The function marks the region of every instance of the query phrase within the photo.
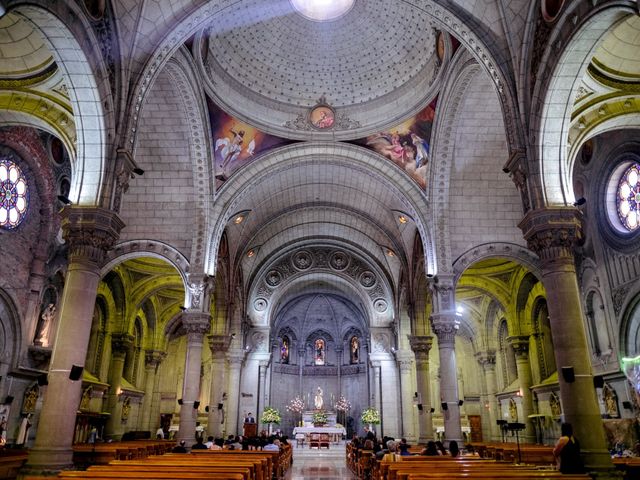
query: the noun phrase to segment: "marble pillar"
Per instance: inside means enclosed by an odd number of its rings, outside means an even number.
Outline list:
[[[416,442],[417,438],[415,427],[414,416],[417,409],[417,403],[414,405],[414,399],[417,400],[414,396],[415,392],[413,388],[414,383],[413,380],[414,356],[411,351],[401,350],[396,353],[396,359],[400,372],[401,400],[402,414],[401,418],[402,428],[402,435],[408,442],[412,443]]]
[[[209,395],[209,405],[207,434],[218,438],[223,436],[224,404],[224,396],[226,388],[225,381],[226,354],[232,337],[226,335],[209,335],[208,339],[212,357],[211,360],[211,381]],[[218,408],[219,404],[223,406],[222,410]]]
[[[437,335],[440,366],[440,390],[442,406],[442,412],[444,419],[445,437],[448,442],[455,440],[462,445],[462,436],[458,390],[457,371],[455,353],[455,339],[459,326],[458,316],[454,311],[445,313],[435,313],[431,315],[431,321],[433,332]]]
[[[239,414],[239,403],[240,377],[241,369],[244,357],[244,353],[241,349],[240,351],[230,351],[227,357],[229,368],[228,397],[228,406],[226,424],[226,435],[232,434],[236,435],[240,433],[238,424]]]
[[[34,447],[30,451],[23,475],[46,471],[56,471],[72,465],[72,443],[74,436],[75,420],[82,393],[82,382],[68,379],[72,365],[83,366],[86,358],[98,284],[100,280],[100,269],[105,259],[105,254],[115,243],[124,224],[114,212],[97,207],[67,206],[62,213],[62,232],[69,249],[69,261],[62,298],[59,308],[60,314],[59,323],[48,376],[49,385],[46,390]]]
[[[202,352],[204,337],[210,327],[210,313],[193,310],[186,310],[182,315],[183,329],[187,337],[187,346],[182,395],[182,404],[180,408],[180,416],[179,431],[177,435],[178,442],[184,440],[188,448],[195,443],[195,432],[198,410],[194,404],[200,398],[200,377],[202,362]]]
[[[165,357],[167,353],[157,350],[146,350],[145,355],[145,392],[142,405],[142,422],[139,428],[144,431],[150,431],[153,439],[156,430],[160,425],[159,418],[152,417],[152,404],[155,391],[157,373],[160,364]]]
[[[496,361],[496,354],[494,349],[476,353],[476,358],[484,373],[483,377],[484,395],[482,408],[483,413],[482,418],[487,420],[483,423],[486,437],[483,441],[501,441],[501,434],[496,422],[499,418],[499,409],[496,397],[497,387],[496,373],[495,369]]]
[[[419,396],[419,404],[422,408],[418,408],[419,442],[424,443],[434,438],[431,408],[432,408],[431,401],[430,378],[429,365],[429,352],[432,347],[433,341],[433,337],[429,336],[411,336],[409,340],[416,359],[416,371],[417,389]]]
[[[371,364],[373,372],[373,388],[371,394],[371,400],[370,404],[374,406],[378,411],[378,412],[382,412],[381,391],[381,361],[372,361]]]
[[[531,367],[529,359],[529,336],[525,335],[521,336],[512,336],[507,339],[514,351],[516,360],[517,373],[520,387],[521,402],[522,410],[522,417],[518,421],[525,424],[526,428],[522,433],[523,439],[528,443],[536,443],[535,430],[529,416],[534,413],[533,408],[533,395],[530,389],[532,385],[532,376]]]
[[[605,469],[611,467],[611,459],[606,447],[605,435],[594,385],[581,300],[575,268],[574,247],[582,238],[582,213],[572,206],[528,211],[519,225],[530,249],[537,253],[542,263],[542,282],[545,288],[558,375],[564,420],[572,424],[576,436],[579,440],[587,466],[596,469]],[[561,373],[562,367],[572,367],[576,379],[569,383]]]
[[[105,427],[105,435],[107,439],[119,440],[125,431],[121,421],[122,413],[121,387],[127,356],[130,354],[134,339],[131,335],[124,333],[119,334],[113,334],[111,340],[111,360],[108,378],[110,386],[107,395],[107,410],[110,414]]]

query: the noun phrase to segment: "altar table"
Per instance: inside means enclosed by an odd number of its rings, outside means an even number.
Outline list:
[[[310,434],[313,433],[328,433],[331,437],[331,442],[337,442],[341,440],[343,435],[346,435],[346,429],[343,427],[325,427],[294,427],[293,434],[295,439],[297,434],[304,434],[307,441]]]

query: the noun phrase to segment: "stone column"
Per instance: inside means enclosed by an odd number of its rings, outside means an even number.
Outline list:
[[[416,359],[417,390],[419,395],[418,421],[419,425],[419,443],[425,443],[434,438],[431,408],[430,376],[429,367],[429,352],[432,347],[433,337],[429,336],[411,336],[409,340]]]
[[[70,369],[74,365],[83,366],[86,358],[98,284],[100,279],[100,269],[104,261],[106,252],[115,243],[124,224],[115,213],[98,207],[68,206],[62,211],[62,225],[63,235],[69,247],[69,262],[60,309],[59,324],[48,376],[49,385],[46,390],[34,447],[30,450],[24,475],[33,474],[46,470],[55,471],[72,465],[72,446],[76,415],[82,392],[82,382],[69,380]]]
[[[496,420],[498,420],[498,405],[496,397],[497,387],[495,367],[496,361],[496,354],[494,350],[486,350],[488,351],[476,353],[476,358],[484,372],[484,378],[485,396],[483,404],[488,404],[488,420],[485,428],[489,436],[483,441],[499,441],[502,437],[498,430]],[[483,414],[483,419],[487,416]]]
[[[108,377],[110,385],[107,396],[107,411],[111,413],[106,424],[105,433],[108,438],[115,440],[119,440],[124,432],[121,420],[122,409],[121,396],[121,388],[126,358],[132,347],[134,338],[130,335],[125,333],[113,334],[111,340],[111,351],[112,357]]]
[[[400,372],[401,397],[402,415],[402,429],[403,435],[411,444],[417,440],[414,425],[414,411],[415,407],[413,402],[414,396],[412,377],[414,363],[412,351],[400,351],[395,354]]]
[[[208,335],[210,349],[212,353],[211,368],[211,380],[209,398],[209,406],[207,434],[218,438],[223,435],[223,410],[218,409],[218,404],[223,404],[223,398],[225,391],[225,375],[226,355],[231,339],[229,335]]]
[[[374,406],[381,413],[381,361],[373,361],[371,362],[373,373],[373,391],[369,393],[371,393],[371,399],[370,404]]]
[[[182,315],[183,329],[187,336],[187,346],[183,384],[182,403],[180,410],[180,416],[179,431],[177,437],[178,442],[184,440],[188,448],[195,443],[195,432],[197,417],[197,411],[193,403],[199,400],[200,392],[200,377],[202,362],[202,351],[204,336],[210,329],[210,313],[193,310],[186,310]]]
[[[607,450],[604,431],[594,385],[579,288],[577,281],[573,247],[582,238],[581,212],[571,206],[528,211],[519,225],[530,249],[537,253],[542,262],[542,280],[546,293],[556,363],[558,367],[560,391],[565,421],[571,423],[588,466],[594,468],[611,468],[611,459]],[[568,383],[560,371],[564,367],[572,367],[575,375],[575,381]]]
[[[232,434],[236,435],[239,433],[238,426],[239,404],[240,375],[244,354],[242,351],[232,351],[227,357],[229,365],[228,404],[226,427],[226,434]],[[256,419],[259,414],[256,411]]]
[[[440,364],[440,391],[442,404],[446,406],[446,411],[443,407],[445,435],[447,441],[455,440],[461,445],[462,437],[458,392],[457,371],[455,353],[455,339],[459,326],[459,321],[456,312],[436,313],[431,315],[432,328],[438,339],[438,345]]]
[[[532,384],[532,377],[531,368],[529,360],[529,336],[526,335],[522,336],[513,336],[506,339],[511,345],[515,352],[517,371],[520,387],[520,393],[522,396],[522,408],[523,418],[519,419],[519,423],[524,423],[526,427],[523,433],[525,441],[529,443],[536,443],[535,431],[529,417],[533,412],[533,396],[530,388]]]
[[[266,378],[267,370],[270,362],[265,360],[261,360],[256,363],[258,363],[258,371],[259,375],[258,386],[258,392],[256,412],[256,416],[261,415],[258,413],[263,411],[267,405],[268,400],[269,396],[266,382]],[[267,427],[267,425],[260,424],[261,429]]]
[[[156,379],[158,368],[161,362],[165,357],[167,353],[157,350],[146,350],[145,355],[145,393],[142,406],[142,422],[139,428],[144,431],[151,431],[153,439],[159,424],[159,419],[152,419],[151,413],[153,397],[155,390]]]

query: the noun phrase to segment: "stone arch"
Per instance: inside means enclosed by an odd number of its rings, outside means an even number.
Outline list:
[[[12,298],[5,290],[0,288],[0,374],[4,377],[12,368],[16,367],[20,353],[20,347],[23,343],[21,325],[18,311]]]
[[[68,2],[47,3],[47,7],[19,2],[12,5],[12,12],[19,14],[39,32],[51,51],[58,66],[69,83],[68,92],[73,111],[73,118],[76,128],[76,150],[70,149],[73,174],[69,197],[74,204],[87,205],[97,205],[101,200],[106,168],[106,159],[114,130],[113,109],[109,107],[105,108],[102,101],[108,106],[113,104],[109,82],[102,80],[108,77],[101,53],[94,48],[101,44],[95,37],[90,26],[81,22],[84,17],[81,11],[69,16],[69,10],[73,11],[79,7]],[[61,18],[72,18],[74,23],[67,25]],[[82,45],[89,49],[86,53]]]
[[[490,258],[507,258],[516,262],[522,265],[530,271],[539,281],[542,277],[542,270],[539,258],[531,251],[519,245],[508,243],[487,243],[475,247],[457,258],[453,263],[454,279],[454,283],[458,282],[460,277],[467,268],[473,264],[479,261]]]
[[[428,219],[428,207],[424,193],[417,184],[399,168],[389,162],[381,162],[378,155],[364,148],[348,144],[322,143],[306,142],[276,149],[238,171],[221,187],[210,213],[210,222],[211,228],[208,235],[207,257],[205,263],[205,272],[214,276],[220,239],[230,217],[239,211],[239,203],[248,196],[259,182],[263,182],[272,176],[276,176],[290,168],[316,164],[320,158],[327,164],[336,164],[353,170],[359,175],[373,177],[385,185],[399,201],[403,203],[407,212],[413,219],[424,243],[425,263],[432,266],[435,262],[435,250],[431,241],[431,226]]]
[[[532,103],[530,134],[533,145],[532,150],[535,160],[529,164],[533,190],[540,196],[534,203],[537,208],[547,205],[572,205],[575,200],[573,192],[573,164],[578,150],[574,150],[573,157],[568,156],[568,140],[571,123],[571,113],[578,88],[594,53],[606,34],[629,14],[633,12],[628,2],[619,1],[606,3],[590,10],[587,15],[579,11],[580,5],[576,2],[565,9],[563,21],[557,23],[557,28],[550,41],[538,71],[547,73],[535,87]],[[580,13],[584,15],[581,25],[575,31],[571,28],[565,28],[565,35],[572,34],[572,38],[558,38],[562,33],[560,27],[563,22],[569,22],[571,17],[578,21]],[[559,45],[562,40],[568,41],[568,47],[564,49],[559,58],[552,57],[551,45]]]
[[[640,293],[636,291],[633,295],[630,295],[630,299],[627,304],[620,324],[619,339],[619,357],[634,357],[640,355]]]

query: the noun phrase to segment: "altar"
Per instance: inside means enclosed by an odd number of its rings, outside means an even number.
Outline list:
[[[309,426],[305,426],[303,427],[298,427],[294,428],[293,433],[293,438],[299,439],[298,435],[304,435],[305,441],[309,441],[310,435],[315,433],[322,434],[329,434],[331,441],[335,443],[339,442],[346,433],[346,429],[341,426],[325,426],[321,427]]]

